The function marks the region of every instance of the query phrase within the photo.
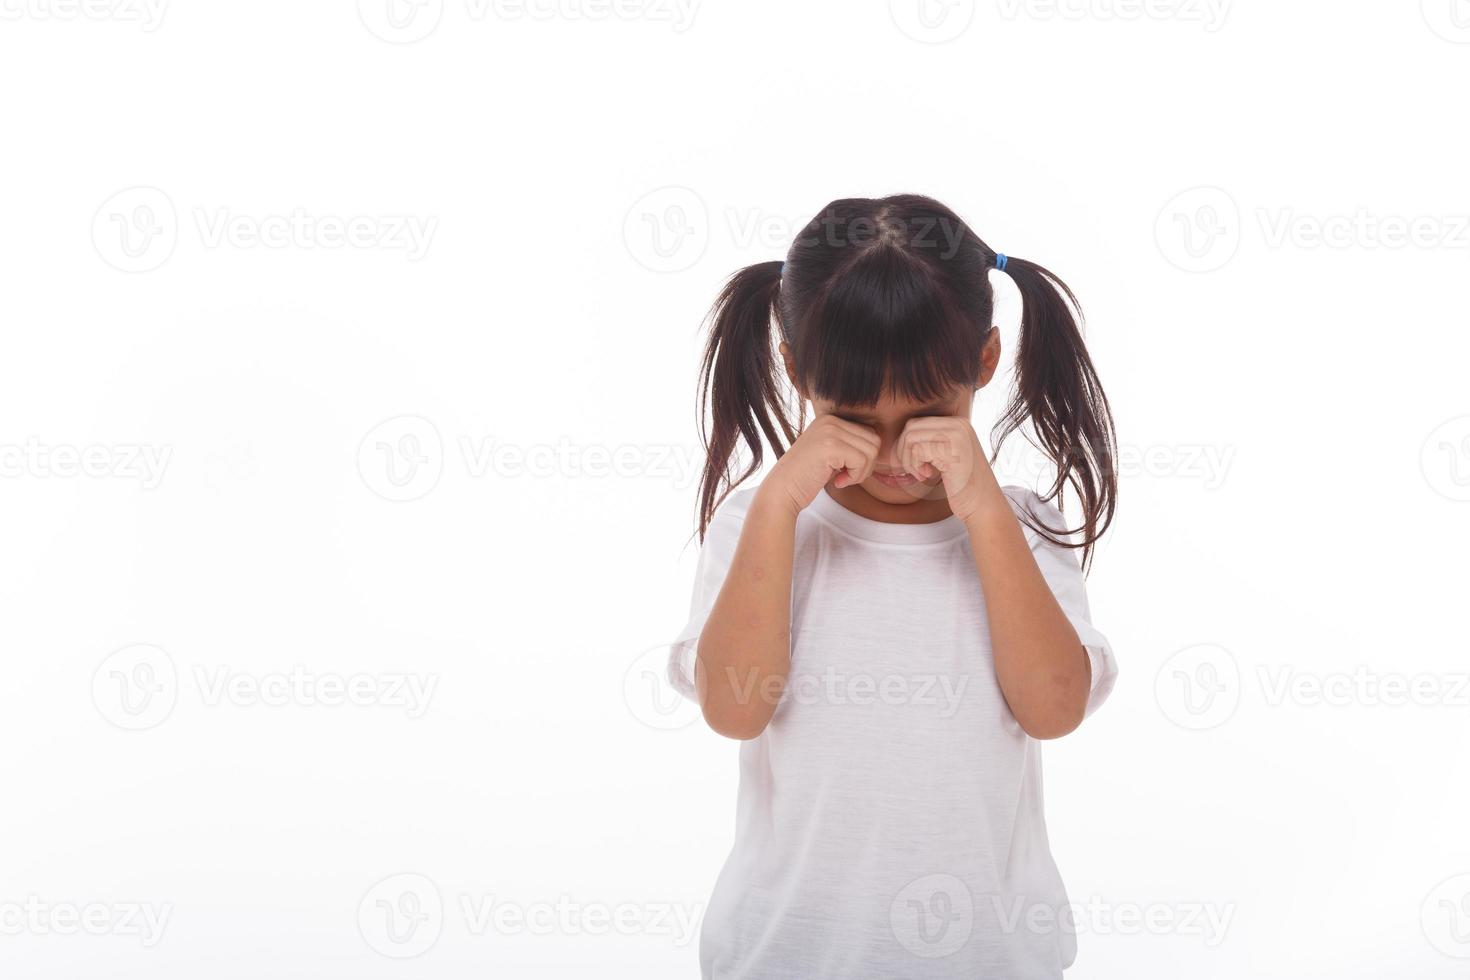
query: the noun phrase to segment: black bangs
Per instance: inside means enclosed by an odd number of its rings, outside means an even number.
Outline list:
[[[882,246],[858,252],[847,266],[832,277],[810,307],[795,333],[794,368],[813,396],[844,405],[871,406],[885,394],[928,402],[949,395],[956,386],[973,387],[979,375],[981,349],[989,327],[952,299],[924,259]]]

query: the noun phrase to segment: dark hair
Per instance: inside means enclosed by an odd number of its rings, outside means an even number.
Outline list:
[[[885,392],[927,401],[980,377],[982,348],[995,328],[989,271],[997,265],[997,253],[948,208],[927,196],[900,195],[879,199],[842,199],[827,205],[802,231],[783,262],[776,261],[747,266],[729,279],[710,312],[711,327],[700,374],[700,415],[707,455],[698,496],[700,540],[720,502],[763,463],[763,439],[779,459],[801,431],[802,418],[791,420],[771,329],[773,315],[792,353],[794,372],[806,394],[846,405],[873,405]],[[1043,527],[1034,514],[1023,519],[1040,534],[1059,544],[1082,549],[1086,567],[1095,544],[1111,522],[1116,504],[1115,432],[1108,403],[1082,339],[1077,299],[1061,280],[1042,266],[1009,255],[1003,267],[1019,289],[1023,304],[1014,389],[992,432],[992,463],[1006,438],[1029,421],[1033,441],[1056,466],[1056,480],[1041,498],[1062,505],[1065,488],[1071,485],[1081,502],[1082,524],[1072,529]],[[742,440],[750,462],[737,476],[730,472]]]

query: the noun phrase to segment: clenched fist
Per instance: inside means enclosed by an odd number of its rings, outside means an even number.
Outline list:
[[[830,415],[821,415],[816,418],[775,465],[767,479],[783,492],[796,513],[807,507],[830,480],[839,488],[862,483],[871,473],[881,445],[881,439],[873,429]]]
[[[962,520],[968,520],[985,500],[998,499],[999,486],[969,419],[955,416],[924,416],[908,420],[898,439],[895,454],[900,465],[909,473],[924,481],[939,473],[951,511]]]

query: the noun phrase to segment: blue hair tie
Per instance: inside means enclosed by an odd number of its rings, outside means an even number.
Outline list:
[[[997,252],[995,263],[995,267],[1000,271],[1005,271],[1007,264],[1007,256]]]
[[[786,270],[786,263],[784,260],[781,265],[780,276],[784,278],[785,268]]]

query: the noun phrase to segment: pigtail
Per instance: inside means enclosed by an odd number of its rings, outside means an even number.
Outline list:
[[[1056,465],[1056,480],[1042,498],[1061,506],[1068,485],[1078,494],[1083,524],[1076,528],[1048,528],[1028,520],[1033,529],[1055,543],[1082,549],[1082,567],[1088,567],[1095,543],[1113,520],[1117,500],[1116,437],[1110,407],[1083,340],[1079,319],[1080,308],[1073,293],[1057,276],[1037,264],[1008,256],[1000,265],[1017,285],[1023,304],[1014,388],[1005,410],[992,431],[992,445],[996,456],[1004,439],[1029,421],[1039,447]]]
[[[736,486],[758,470],[764,458],[762,436],[778,459],[796,438],[782,398],[771,335],[771,324],[779,295],[783,263],[776,261],[750,265],[732,275],[710,311],[711,330],[702,359],[699,385],[701,428],[706,457],[699,489],[699,535],[701,542],[717,507]],[[742,440],[750,454],[749,466],[732,479],[731,468],[737,453],[737,440]]]

